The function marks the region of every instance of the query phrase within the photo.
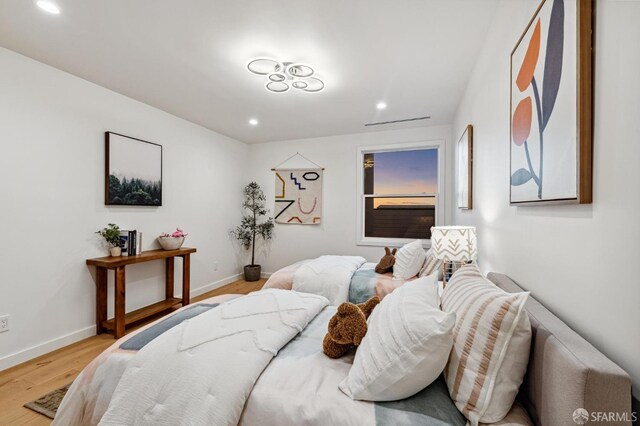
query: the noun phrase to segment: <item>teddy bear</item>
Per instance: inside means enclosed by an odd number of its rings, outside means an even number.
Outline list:
[[[397,249],[395,248],[391,251],[389,247],[385,247],[385,254],[378,263],[375,268],[375,272],[379,274],[383,274],[385,273],[392,272],[395,261],[395,256]]]
[[[330,320],[328,326],[328,331],[323,340],[323,352],[331,358],[338,358],[345,354],[351,347],[359,345],[367,332],[367,319],[373,310],[380,302],[379,296],[374,296],[365,302],[360,304],[354,304],[349,302],[343,303],[339,306],[336,313]]]

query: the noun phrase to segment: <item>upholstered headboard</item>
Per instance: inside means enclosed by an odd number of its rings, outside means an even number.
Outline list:
[[[629,375],[617,365],[600,352],[532,297],[530,297],[525,306],[532,325],[532,344],[528,370],[519,396],[536,425],[575,426],[573,414],[576,409],[583,408],[589,413],[612,412],[631,420],[631,381]],[[523,290],[506,275],[495,273],[488,273],[488,279],[507,292],[518,292]],[[607,422],[607,425],[631,425],[619,417],[619,422]]]

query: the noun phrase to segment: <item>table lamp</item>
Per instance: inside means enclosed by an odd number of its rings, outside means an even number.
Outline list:
[[[438,259],[442,260],[443,270],[443,283],[446,287],[447,278],[461,266],[476,260],[477,256],[477,243],[476,228],[472,226],[437,226],[431,228],[431,239],[433,255]]]

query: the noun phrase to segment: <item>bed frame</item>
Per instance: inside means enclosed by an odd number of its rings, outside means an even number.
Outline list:
[[[632,416],[631,395],[631,379],[626,372],[600,352],[532,297],[530,297],[525,306],[531,322],[532,330],[532,343],[528,368],[519,397],[535,425],[574,426],[573,414],[576,409],[583,408],[592,416],[598,413],[613,417],[614,421],[606,422],[607,425],[631,425]],[[506,275],[495,273],[489,273],[487,278],[504,290],[510,293],[524,291]],[[593,424],[590,417],[588,424]]]

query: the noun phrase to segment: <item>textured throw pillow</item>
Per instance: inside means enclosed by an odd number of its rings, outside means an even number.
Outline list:
[[[397,289],[382,300],[372,313],[368,322],[368,331],[357,350],[353,364],[348,376],[339,385],[340,389],[352,399],[374,401],[388,401],[406,398],[422,390],[440,376],[449,356],[452,344],[452,334],[455,321],[455,314],[442,312],[439,308],[438,287],[434,277],[423,277],[407,283]]]
[[[419,272],[424,263],[426,255],[422,246],[421,240],[416,240],[416,241],[406,244],[397,251],[395,258],[395,263],[393,267],[393,277],[396,279],[408,279],[416,276]]]
[[[429,249],[426,253],[426,258],[422,267],[418,275],[420,277],[427,276],[432,274],[438,271],[442,265],[442,260],[436,258],[433,254],[433,250]]]
[[[530,349],[531,328],[528,316],[524,309],[529,292],[507,293],[483,277],[475,263],[460,268],[449,281],[442,295],[441,304],[443,311],[456,314],[453,348],[444,372],[450,395],[458,408],[469,420],[472,425],[476,425],[480,422],[493,423],[501,420],[510,410],[526,371]]]

